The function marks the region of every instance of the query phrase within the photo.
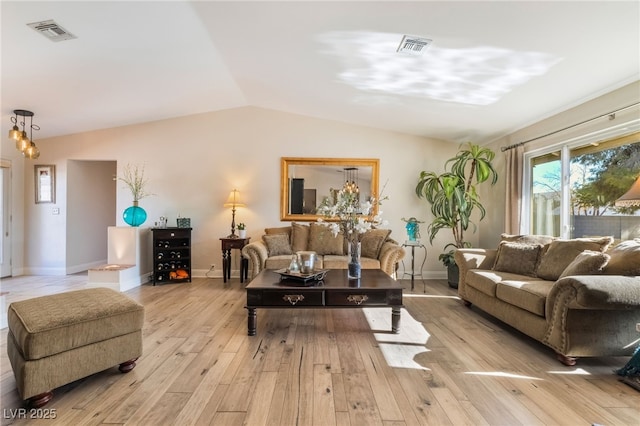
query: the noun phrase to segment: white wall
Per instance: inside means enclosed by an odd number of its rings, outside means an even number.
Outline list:
[[[231,219],[231,210],[223,207],[230,190],[236,188],[240,190],[247,207],[238,209],[235,221],[247,223],[249,236],[254,240],[261,237],[264,227],[279,226],[280,158],[284,156],[299,157],[357,157],[380,158],[380,187],[388,181],[384,194],[390,197],[382,206],[383,216],[389,221],[392,237],[401,242],[406,239],[405,223],[400,218],[413,216],[426,221],[431,221],[427,203],[417,198],[414,191],[419,172],[425,169],[441,171],[444,162],[457,151],[458,146],[446,142],[252,107],[241,108],[41,140],[37,142],[42,154],[38,163],[57,165],[57,205],[68,205],[59,216],[52,216],[49,209],[27,202],[26,239],[31,242],[27,248],[25,266],[30,269],[65,267],[66,260],[58,253],[65,253],[64,220],[70,208],[66,188],[69,179],[68,160],[94,161],[117,160],[119,176],[125,164],[144,164],[149,181],[148,190],[156,195],[140,200],[149,217],[143,227],[149,227],[162,216],[168,216],[170,226],[176,226],[176,216],[190,217],[193,230],[193,250],[192,269],[206,272],[212,262],[221,267],[220,237],[228,235]],[[430,251],[424,271],[432,271],[431,276],[444,276],[444,270],[436,257],[451,238],[443,232]],[[132,202],[131,193],[118,182],[116,200],[116,225],[123,226],[121,213]],[[32,182],[27,182],[28,193],[32,191]],[[27,200],[32,199],[33,194],[27,193]],[[62,229],[61,235],[50,235]]]

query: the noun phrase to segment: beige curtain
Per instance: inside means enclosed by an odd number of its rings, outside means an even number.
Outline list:
[[[521,145],[506,151],[506,183],[505,206],[505,232],[512,234],[520,234],[522,196],[523,166],[523,157],[524,147]]]

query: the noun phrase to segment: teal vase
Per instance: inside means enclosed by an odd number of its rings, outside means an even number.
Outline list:
[[[123,215],[123,220],[129,225],[133,227],[137,227],[144,223],[147,219],[147,215],[146,211],[142,208],[138,206],[138,201],[134,201],[133,205],[124,210]]]

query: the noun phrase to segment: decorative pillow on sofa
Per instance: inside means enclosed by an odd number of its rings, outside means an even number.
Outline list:
[[[284,255],[288,255],[292,254],[291,246],[289,240],[289,236],[285,233],[274,233],[276,234],[265,235],[262,237],[264,241],[267,246],[268,254],[270,256]]]
[[[535,245],[539,244],[546,245],[551,243],[556,237],[544,235],[515,235],[503,233],[501,236],[501,241],[517,243],[529,245]]]
[[[341,233],[334,237],[330,227],[314,223],[311,223],[309,227],[309,235],[308,250],[314,251],[319,255],[344,255],[343,237]]]
[[[299,251],[307,251],[308,249],[309,234],[310,230],[308,225],[303,225],[293,222],[292,225],[291,242],[292,250],[295,254]]]
[[[588,275],[601,274],[604,268],[609,261],[610,257],[609,255],[598,251],[585,250],[576,257],[565,269],[562,273],[559,278],[562,278],[566,276],[577,275]]]
[[[292,230],[291,226],[288,226],[284,227],[265,228],[265,234],[269,235],[286,233],[290,238]]]
[[[537,276],[545,280],[556,281],[573,260],[581,253],[586,250],[604,252],[613,241],[613,237],[602,237],[600,238],[579,238],[568,240],[555,240],[551,242],[548,249],[542,257],[537,272]]]
[[[391,230],[381,229],[370,229],[365,232],[361,237],[361,256],[374,259],[378,258],[383,245],[387,238],[391,232]]]
[[[608,252],[610,256],[610,261],[604,269],[603,273],[609,275],[621,275],[636,276],[640,275],[640,237],[633,240],[623,241]]]
[[[523,244],[504,241],[499,244],[499,246],[493,270],[529,276],[535,276],[536,267],[543,247],[543,244]]]

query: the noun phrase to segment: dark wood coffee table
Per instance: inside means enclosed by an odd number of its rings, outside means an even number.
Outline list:
[[[311,286],[304,286],[292,280],[281,281],[281,276],[272,270],[263,270],[247,285],[248,335],[256,335],[257,317],[256,308],[352,308],[375,307],[392,307],[392,333],[398,333],[400,324],[400,310],[402,306],[402,286],[381,270],[364,269],[360,280],[348,280],[346,270],[329,270],[323,281]]]

